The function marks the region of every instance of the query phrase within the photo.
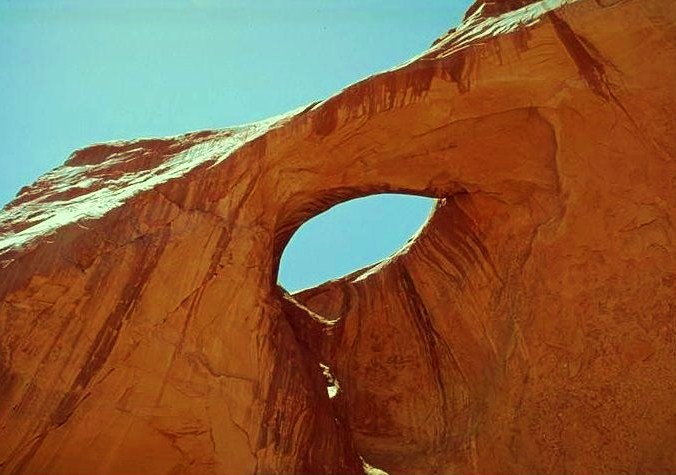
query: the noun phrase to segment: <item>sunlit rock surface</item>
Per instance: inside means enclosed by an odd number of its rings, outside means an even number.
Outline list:
[[[676,4],[670,0],[495,1],[474,6],[461,24],[408,64],[357,83],[327,100],[262,123],[170,138],[96,145],[76,152],[66,163],[23,190],[0,214],[0,470],[4,474],[359,474],[367,463],[391,474],[663,474],[676,472],[676,169],[675,154]],[[294,296],[287,295],[275,284],[279,256],[292,233],[306,220],[340,201],[381,192],[406,192],[440,198],[437,209],[417,238],[391,260]]]

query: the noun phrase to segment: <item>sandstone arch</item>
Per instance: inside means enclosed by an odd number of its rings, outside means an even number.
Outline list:
[[[666,472],[676,468],[673,396],[676,384],[674,341],[675,278],[673,86],[675,6],[666,0],[542,2],[495,2],[471,11],[464,24],[408,64],[358,83],[325,101],[265,123],[163,139],[100,145],[76,152],[67,163],[23,191],[0,215],[0,435],[0,470],[6,473],[260,473],[361,473],[359,456],[396,473],[546,473],[555,467],[570,473]],[[289,236],[304,220],[339,201],[367,194],[392,191],[423,194],[443,200],[415,245],[383,265],[292,297],[283,295],[274,282],[276,262]],[[341,381],[343,396],[336,405],[328,399],[318,361],[329,362]],[[393,389],[376,393],[386,379]]]

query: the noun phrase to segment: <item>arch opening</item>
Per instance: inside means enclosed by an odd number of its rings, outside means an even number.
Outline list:
[[[285,247],[280,260],[277,282],[287,291],[292,293],[343,277],[363,268],[373,265],[396,253],[413,240],[430,216],[436,202],[434,198],[405,194],[385,193],[371,195],[343,202],[315,216],[303,224],[293,235]]]

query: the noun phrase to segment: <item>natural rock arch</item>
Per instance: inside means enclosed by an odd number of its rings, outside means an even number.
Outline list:
[[[493,9],[480,8],[415,61],[352,86],[325,101],[265,123],[163,139],[101,145],[76,152],[68,162],[26,189],[0,214],[0,435],[0,470],[9,473],[260,473],[361,473],[360,455],[394,475],[401,473],[545,473],[554,466],[571,473],[666,472],[674,469],[673,398],[676,382],[673,347],[674,257],[674,138],[671,128],[675,60],[672,1],[632,0],[611,5],[581,1],[493,2]],[[339,201],[368,194],[393,191],[434,196],[442,201],[425,231],[407,252],[377,268],[288,298],[275,284],[277,260],[289,236],[306,219]],[[331,406],[318,362],[329,362],[341,381],[344,408]],[[397,392],[375,391],[387,379]],[[330,326],[313,315],[340,320]]]

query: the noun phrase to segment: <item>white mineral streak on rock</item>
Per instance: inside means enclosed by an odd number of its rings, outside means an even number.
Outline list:
[[[21,248],[37,238],[48,235],[63,226],[89,219],[99,218],[139,193],[149,190],[170,180],[182,177],[200,165],[209,162],[216,166],[245,144],[259,137],[278,124],[294,116],[305,107],[301,107],[286,113],[256,122],[217,131],[214,136],[177,153],[159,166],[126,173],[116,178],[110,177],[101,172],[138,155],[142,147],[111,154],[98,164],[73,165],[63,165],[42,175],[37,182],[46,189],[37,197],[16,205],[11,205],[0,211],[0,252]],[[84,189],[83,193],[69,199],[52,199],[57,195],[73,189]],[[24,223],[25,228],[15,232],[9,227],[13,223]],[[117,141],[105,143],[112,146],[132,144],[141,140],[131,142]],[[95,185],[104,183],[102,187],[94,189]],[[106,177],[97,178],[97,173]],[[180,140],[181,135],[174,138]],[[86,188],[94,188],[88,192]]]

